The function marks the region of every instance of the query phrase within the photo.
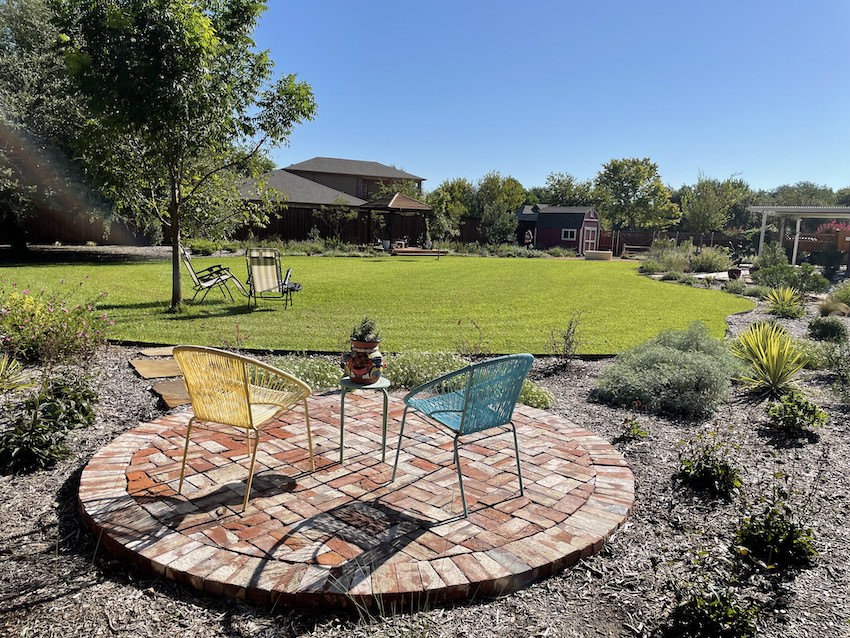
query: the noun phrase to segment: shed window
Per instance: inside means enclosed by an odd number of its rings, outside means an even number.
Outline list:
[[[561,238],[562,241],[576,241],[576,229],[562,229]]]

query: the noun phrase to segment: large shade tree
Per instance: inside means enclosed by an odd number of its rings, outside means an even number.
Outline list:
[[[545,185],[540,191],[541,202],[559,206],[595,206],[597,201],[592,180],[580,181],[570,174],[561,172],[553,172],[547,176]]]
[[[494,244],[501,243],[513,243],[515,239],[515,233],[518,221],[514,213],[515,209],[521,206],[526,198],[525,190],[520,182],[511,176],[504,177],[497,171],[491,171],[479,180],[475,201],[475,210],[480,216],[480,232],[485,242]]]
[[[750,191],[745,181],[735,178],[730,178],[723,180],[708,177],[700,173],[697,183],[692,186],[687,186],[682,189],[681,206],[685,225],[687,229],[703,234],[724,228],[732,216],[733,206],[739,201],[745,198]],[[699,243],[702,244],[702,236]]]
[[[648,158],[625,158],[611,160],[604,165],[595,180],[596,192],[599,199],[600,216],[607,227],[618,230],[652,229],[663,230],[674,224],[680,219],[681,213],[678,206],[670,200],[671,193],[661,180],[657,165]]]
[[[246,205],[237,189],[241,178],[259,171],[263,164],[257,161],[271,146],[286,143],[295,124],[314,116],[315,104],[310,86],[289,75],[275,78],[269,53],[255,50],[252,34],[267,3],[253,0],[57,0],[67,45],[66,57],[72,76],[95,116],[89,120],[80,151],[93,180],[123,215],[142,225],[160,223],[170,226],[172,249],[172,309],[182,304],[179,246],[183,229],[203,229],[207,235],[238,223],[266,223],[269,208]]]

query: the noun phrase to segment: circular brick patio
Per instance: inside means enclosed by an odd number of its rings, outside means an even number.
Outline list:
[[[330,393],[309,399],[317,467],[310,473],[303,413],[295,409],[265,432],[257,456],[257,468],[248,510],[240,513],[248,467],[244,438],[212,433],[193,433],[183,494],[176,494],[183,440],[190,411],[179,411],[130,430],[99,451],[83,470],[78,497],[83,518],[110,551],[139,567],[213,594],[246,598],[260,603],[312,607],[423,605],[512,591],[548,576],[601,548],[604,540],[624,522],[634,503],[634,477],[622,457],[609,443],[558,416],[520,405],[515,413],[526,493],[520,497],[510,431],[491,430],[484,436],[466,439],[460,451],[470,517],[463,518],[449,435],[409,416],[396,481],[389,483],[403,404],[398,396],[390,396],[387,462],[381,462],[381,396],[372,392],[356,392],[346,398],[345,461],[339,464],[339,393]]]

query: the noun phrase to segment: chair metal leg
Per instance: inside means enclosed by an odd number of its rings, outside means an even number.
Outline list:
[[[524,494],[523,483],[520,460],[518,445],[518,441],[516,429],[515,424],[511,422],[512,431],[514,440],[518,474],[520,490],[520,495]]]
[[[311,471],[315,470],[314,456],[313,451],[312,437],[311,426],[308,407],[306,397],[303,402],[304,406],[305,417],[307,428],[308,442],[308,446],[310,462]]]
[[[248,477],[243,505],[243,512],[246,511],[253,479],[253,475],[257,451],[259,446],[260,439],[259,430],[253,430],[255,437],[253,448],[251,452],[251,458]]]
[[[382,455],[381,459],[382,463],[385,462],[386,442],[387,433],[388,403],[388,390],[382,389],[383,397],[382,442]]]
[[[401,447],[404,428],[406,420],[406,416],[408,411],[408,406],[405,406],[402,419],[399,433],[399,437],[395,459],[391,481],[391,482],[395,480],[396,476],[397,468]]]
[[[194,417],[191,417],[187,429],[185,442],[178,488],[177,492],[180,494],[182,493],[182,486],[184,479],[185,469],[186,463],[191,430]]]
[[[344,456],[344,429],[345,407],[345,397],[347,393],[347,389],[343,387],[341,390],[340,409],[340,455],[339,462],[342,463]]]
[[[463,482],[458,450],[458,439],[456,435],[454,439],[454,457],[458,478],[462,502],[464,517],[468,517],[468,513],[464,490]]]

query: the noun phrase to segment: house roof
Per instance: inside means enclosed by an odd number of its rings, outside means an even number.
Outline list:
[[[293,171],[338,174],[393,180],[406,180],[423,181],[423,178],[377,162],[324,157],[316,157],[309,160],[287,166],[285,170]]]
[[[543,203],[532,205],[525,205],[516,210],[515,213],[519,221],[528,221],[533,222],[538,221],[540,215],[579,215],[583,218],[588,212],[594,210],[592,207],[584,206],[555,206]]]
[[[330,205],[340,204],[359,207],[366,202],[360,199],[289,172],[283,168],[267,172],[263,176],[267,187],[283,192],[289,204]],[[240,187],[240,192],[245,199],[257,199],[257,180],[246,180]]]

